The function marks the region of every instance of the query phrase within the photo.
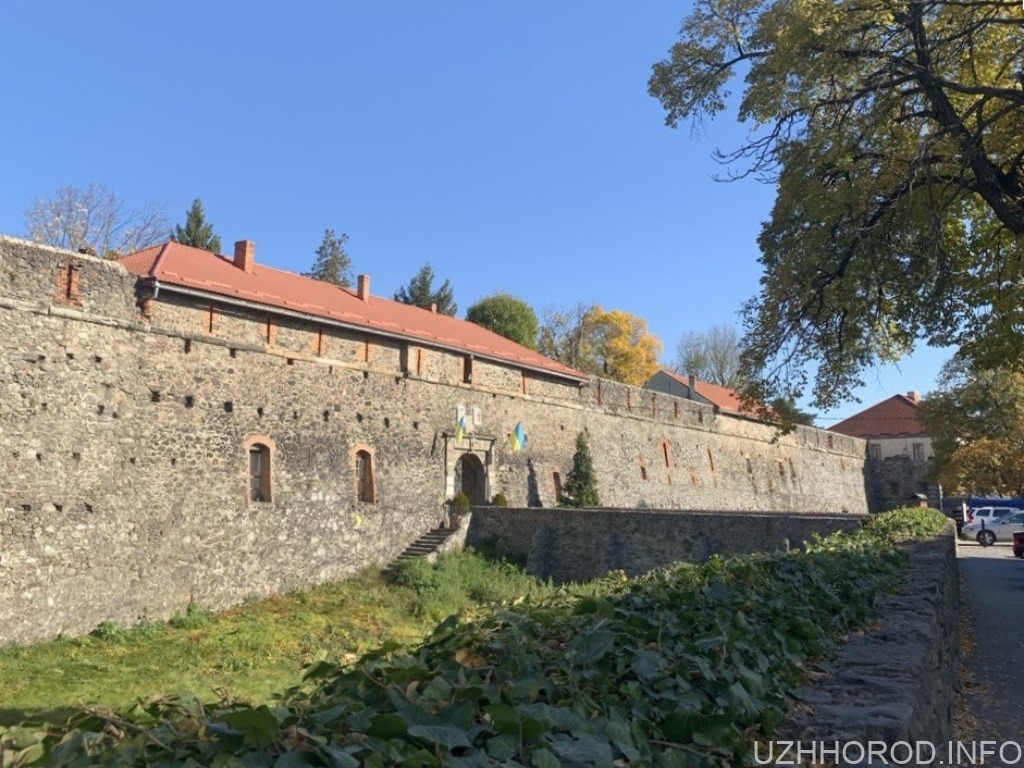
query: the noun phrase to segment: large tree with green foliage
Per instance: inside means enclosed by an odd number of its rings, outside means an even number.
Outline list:
[[[943,367],[940,377],[942,385],[919,404],[918,412],[933,442],[935,476],[948,494],[990,494],[1019,495],[1024,493],[1024,373],[1004,368],[993,370],[972,369],[963,358],[955,358]]]
[[[221,253],[221,241],[219,236],[214,232],[211,224],[206,221],[205,214],[201,200],[196,197],[187,213],[185,226],[176,225],[171,233],[171,239],[179,243],[215,253]]]
[[[467,310],[466,319],[530,349],[536,349],[539,323],[536,313],[530,305],[522,299],[507,293],[497,293],[479,300]]]
[[[428,309],[435,305],[438,313],[453,316],[457,313],[457,305],[454,301],[453,292],[449,280],[445,280],[441,287],[435,290],[433,286],[435,276],[433,268],[427,262],[411,280],[408,286],[399,288],[393,296],[396,301]]]
[[[764,273],[760,295],[746,305],[743,364],[751,382],[750,393],[763,402],[804,391],[813,369],[814,404],[828,407],[848,399],[868,367],[903,356],[915,343],[958,344],[979,360],[1009,359],[1024,366],[1024,335],[1014,331],[1024,318],[1021,288],[1024,283],[1024,36],[1024,15],[1016,1],[866,0],[846,4],[821,0],[696,0],[668,57],[654,67],[649,91],[663,103],[670,126],[688,120],[699,126],[733,104],[751,133],[747,142],[719,155],[734,176],[755,175],[777,184],[777,201],[759,239]],[[734,101],[728,92],[741,78],[742,95]]]
[[[316,252],[316,260],[311,269],[302,275],[344,287],[351,287],[352,263],[345,247],[348,238],[347,234],[336,235],[333,229],[326,229],[321,243]]]
[[[600,506],[597,481],[589,446],[585,433],[581,432],[576,437],[576,451],[573,457],[573,465],[567,477],[563,490],[563,506],[577,508],[591,508]]]

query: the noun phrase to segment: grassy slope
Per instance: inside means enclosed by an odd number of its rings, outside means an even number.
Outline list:
[[[354,579],[305,592],[251,603],[216,615],[195,612],[125,631],[105,624],[88,636],[0,649],[0,727],[30,718],[61,721],[87,704],[119,710],[141,699],[165,693],[190,693],[214,701],[222,691],[235,700],[266,701],[274,692],[286,690],[298,681],[303,666],[318,658],[349,662],[390,640],[406,646],[416,643],[442,618],[464,607],[546,588],[509,567],[467,554],[446,558],[442,567],[414,563],[399,574],[399,583],[388,583],[378,571],[367,572]]]

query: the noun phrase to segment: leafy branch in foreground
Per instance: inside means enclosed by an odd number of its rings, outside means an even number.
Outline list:
[[[813,376],[814,406],[829,407],[849,399],[865,370],[880,362],[898,359],[917,343],[959,346],[977,360],[1024,362],[1024,336],[1014,330],[1024,318],[1019,296],[1024,277],[1024,95],[1020,62],[1024,56],[1024,17],[1013,1],[965,2],[958,0],[869,0],[849,4],[814,0],[696,0],[668,57],[654,66],[649,92],[663,103],[670,126],[691,120],[698,127],[727,108],[730,87],[743,77],[737,117],[750,129],[749,139],[737,149],[718,154],[733,178],[750,174],[778,185],[775,206],[759,237],[763,275],[759,295],[745,306],[744,368],[756,403],[801,395]]]
[[[307,685],[288,690],[273,706],[223,704],[209,708],[191,700],[161,700],[120,716],[88,715],[66,734],[22,727],[0,733],[0,741],[17,765],[215,765],[448,766],[493,764],[551,766],[566,764],[614,765],[617,761],[665,766],[742,764],[756,738],[770,738],[788,705],[787,693],[803,680],[808,663],[831,655],[849,630],[865,625],[877,596],[898,582],[906,559],[895,543],[937,533],[947,521],[935,510],[904,510],[874,519],[859,531],[821,539],[801,552],[712,560],[700,566],[680,565],[633,579],[612,573],[590,597],[562,592],[545,601],[448,618],[412,653],[388,645],[347,668],[320,661],[306,670]]]

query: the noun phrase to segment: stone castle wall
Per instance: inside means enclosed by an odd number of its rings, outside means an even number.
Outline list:
[[[777,440],[771,428],[688,401],[595,379],[584,385],[477,359],[469,363],[457,352],[291,317],[270,316],[256,308],[141,292],[134,277],[116,264],[0,236],[0,644],[87,631],[103,620],[131,623],[142,616],[166,616],[194,602],[212,608],[341,577],[389,560],[442,517],[442,503],[454,491],[459,457],[473,454],[486,471],[486,494],[502,492],[518,507],[554,506],[580,431],[588,433],[604,504],[626,508],[865,513],[863,442],[803,427]],[[269,447],[272,461],[270,502],[250,501],[248,448],[255,442]],[[373,502],[359,502],[354,465],[357,450],[372,456]],[[481,417],[472,434],[456,441],[454,429],[458,408]],[[520,421],[530,437],[527,451],[511,452],[505,438]]]

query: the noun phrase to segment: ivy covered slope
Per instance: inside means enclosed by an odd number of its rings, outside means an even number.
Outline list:
[[[832,655],[847,632],[865,625],[876,597],[899,581],[906,557],[897,544],[941,532],[946,518],[933,510],[902,510],[871,519],[861,531],[820,540],[801,552],[710,561],[702,566],[681,565],[636,578],[609,577],[592,598],[560,594],[539,604],[507,606],[490,613],[447,619],[411,654],[385,648],[344,669],[322,662],[307,669],[305,684],[287,692],[272,706],[222,704],[208,709],[196,702],[163,700],[115,717],[85,714],[65,732],[22,725],[2,733],[1,765],[210,766],[625,766],[728,766],[747,762],[754,739],[769,737],[787,708],[787,694],[802,681],[807,662]]]

